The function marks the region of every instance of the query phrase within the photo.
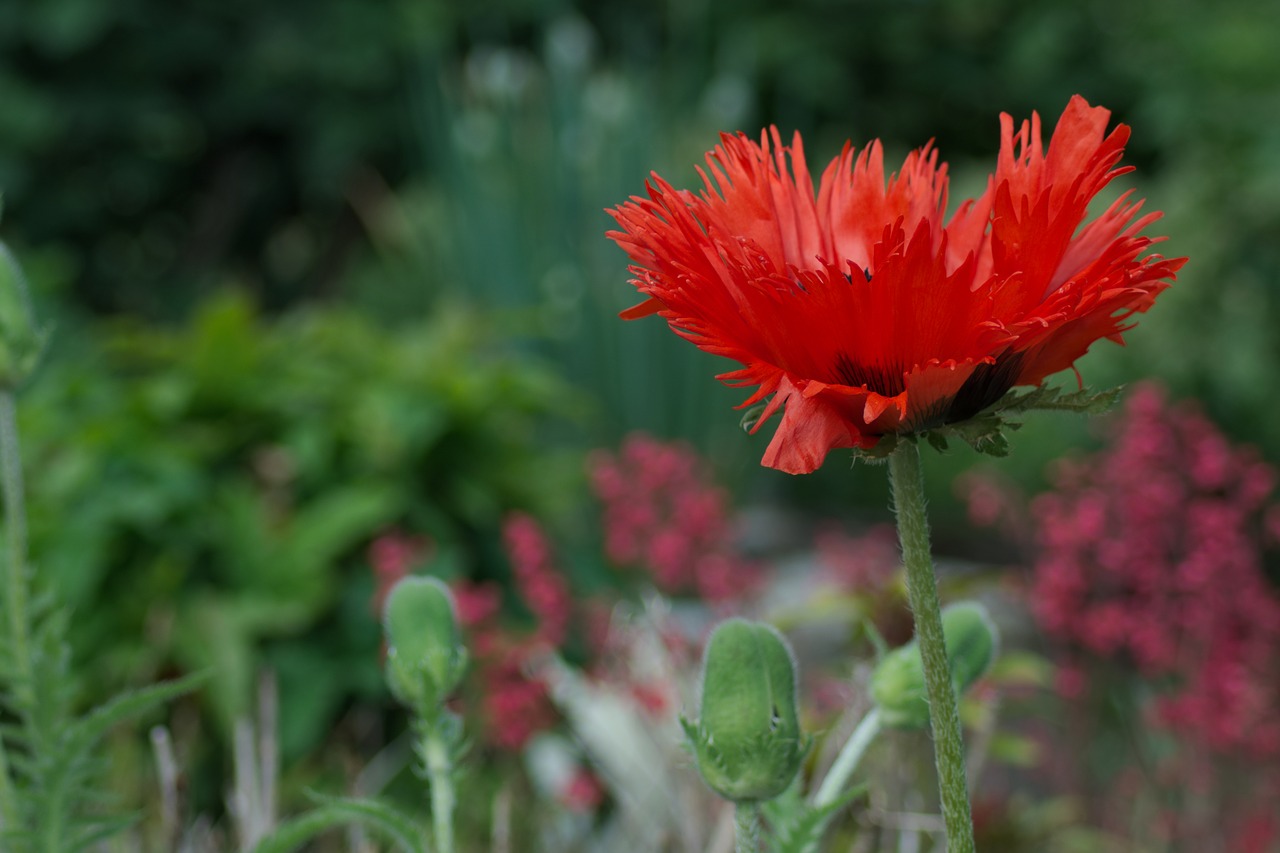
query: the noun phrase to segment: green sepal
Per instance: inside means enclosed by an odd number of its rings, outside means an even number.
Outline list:
[[[1022,428],[1022,420],[1013,418],[1032,411],[1062,411],[1090,415],[1104,414],[1115,405],[1124,388],[1118,387],[1099,392],[1083,389],[1065,394],[1060,387],[1040,386],[1036,388],[1011,390],[992,406],[975,416],[960,422],[933,427],[921,433],[935,449],[944,452],[948,449],[949,439],[954,438],[964,442],[978,452],[997,457],[1007,456],[1009,452],[1008,433]]]
[[[991,410],[1002,413],[1018,413],[1037,410],[1054,411],[1066,411],[1089,415],[1104,414],[1115,406],[1123,392],[1124,385],[1098,392],[1085,388],[1069,393],[1063,393],[1060,387],[1041,386],[1025,390],[1010,390]]]
[[[886,462],[897,448],[900,441],[905,440],[911,440],[913,436],[901,436],[897,434],[886,434],[881,436],[875,445],[870,448],[862,448],[856,447],[852,449],[854,462],[861,462],[869,464],[880,464]]]
[[[1007,456],[1010,448],[1008,434],[1021,428],[1023,424],[1019,416],[1031,411],[1062,411],[1090,415],[1102,414],[1113,408],[1123,391],[1123,386],[1097,392],[1084,389],[1065,394],[1060,387],[1040,386],[1035,388],[1010,390],[997,402],[979,414],[959,422],[935,426],[911,435],[885,434],[870,448],[853,448],[854,462],[877,463],[885,461],[897,448],[900,441],[913,441],[922,437],[939,452],[947,452],[952,438],[961,441],[980,453],[996,457]]]
[[[751,407],[744,413],[740,421],[740,426],[745,432],[750,433],[756,428],[767,407],[767,404],[760,404]]]
[[[711,732],[681,716],[680,722],[687,738],[686,745],[693,753],[704,781],[719,795],[731,801],[763,802],[771,800],[784,791],[797,774],[812,744],[812,738],[805,734],[783,739],[768,733],[738,740],[729,750],[722,749]]]
[[[793,653],[781,634],[774,627],[741,619],[725,620],[713,631],[704,654],[699,718],[695,723],[681,720],[701,773],[708,786],[727,799],[735,801],[767,801],[784,791],[798,772],[809,743],[800,730],[797,708],[797,683]]]

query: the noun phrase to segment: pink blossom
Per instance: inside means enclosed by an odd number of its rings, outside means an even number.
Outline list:
[[[589,458],[589,476],[594,494],[601,504],[606,557],[621,568],[638,569],[666,594],[694,592],[708,601],[720,603],[740,599],[752,589],[759,576],[759,569],[739,555],[734,545],[725,493],[713,485],[703,462],[692,449],[681,443],[663,443],[642,434],[629,435],[616,455],[599,450]]]
[[[1264,526],[1276,507],[1268,502],[1276,474],[1249,449],[1233,447],[1199,410],[1189,405],[1169,406],[1159,391],[1148,385],[1133,392],[1108,448],[1093,456],[1059,465],[1054,476],[1055,490],[1032,501],[1037,551],[1030,602],[1045,631],[1098,657],[1127,660],[1149,677],[1178,676],[1158,702],[1158,722],[1221,751],[1259,752],[1258,731],[1280,715],[1280,670],[1274,652],[1280,642],[1280,599],[1263,574]]]
[[[516,590],[537,620],[536,635],[542,642],[553,647],[561,645],[566,639],[572,614],[572,597],[566,580],[554,561],[549,541],[538,522],[531,516],[524,513],[511,513],[503,522],[503,539],[512,567]]]

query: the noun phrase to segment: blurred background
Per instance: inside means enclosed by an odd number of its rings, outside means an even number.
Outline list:
[[[744,436],[732,407],[743,397],[710,378],[727,367],[675,339],[658,319],[624,324],[615,315],[636,300],[604,210],[641,191],[650,169],[685,187],[720,131],[801,130],[812,163],[878,136],[892,161],[932,138],[953,169],[953,200],[977,193],[994,164],[1000,111],[1053,121],[1075,92],[1134,128],[1122,180],[1166,216],[1148,231],[1169,236],[1161,252],[1192,259],[1122,348],[1103,342],[1078,367],[1092,388],[1156,379],[1155,400],[1192,400],[1223,446],[1249,445],[1254,463],[1280,460],[1280,155],[1280,5],[1254,0],[1051,0],[700,0],[588,3],[559,0],[292,0],[165,3],[154,0],[12,0],[0,8],[0,234],[24,265],[42,318],[55,328],[47,363],[21,399],[35,565],[72,605],[85,697],[212,664],[216,683],[167,721],[183,745],[191,813],[219,815],[232,721],[252,711],[258,672],[279,678],[286,790],[346,784],[394,719],[377,666],[379,632],[372,604],[390,548],[448,578],[498,585],[506,610],[526,619],[500,532],[513,511],[528,513],[554,533],[576,596],[615,586],[584,460],[638,430],[698,454],[732,506],[750,511],[759,553],[802,552],[821,519],[838,519],[854,536],[889,518],[883,470],[833,460],[817,475],[795,479],[757,466],[768,435]],[[1035,583],[1036,535],[975,527],[971,483],[998,477],[1004,497],[1062,488],[1051,462],[1073,454],[1110,452],[1108,428],[1045,414],[1014,436],[1012,457],[994,463],[961,448],[927,461],[938,550],[990,584]],[[151,758],[135,738],[121,736],[112,768],[132,802],[148,802]],[[1243,511],[1247,545],[1271,595],[1278,577],[1263,496]],[[1111,780],[1118,769],[1091,765],[1060,788],[1088,802],[1092,772]],[[1117,652],[1125,699],[1178,676],[1142,681]],[[1118,828],[1101,806],[1065,821]],[[1028,619],[1028,648],[1049,648]],[[1210,484],[1205,500],[1235,492]]]

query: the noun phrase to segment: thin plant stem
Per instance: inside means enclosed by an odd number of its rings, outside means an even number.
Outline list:
[[[922,473],[917,445],[910,440],[902,442],[889,458],[893,503],[907,576],[908,593],[915,624],[915,633],[922,658],[928,699],[942,809],[949,853],[975,853],[975,844],[967,785],[965,753],[956,699],[947,655],[930,544]]]
[[[453,814],[455,799],[449,745],[443,732],[441,723],[427,723],[422,743],[422,753],[428,774],[431,795],[432,817],[436,853],[454,853],[453,829]]]
[[[752,801],[739,801],[734,804],[735,814],[735,853],[758,853],[760,845],[760,806],[758,802]]]
[[[835,801],[845,789],[849,780],[859,764],[868,747],[880,731],[880,714],[878,708],[873,708],[863,718],[842,748],[812,800],[812,805],[816,808],[820,808]]]
[[[10,643],[14,660],[20,668],[15,689],[25,704],[29,702],[33,688],[31,665],[29,632],[26,524],[23,481],[14,396],[8,389],[0,392],[0,478],[2,482],[7,551],[6,601]]]
[[[19,819],[13,783],[11,779],[7,755],[2,740],[0,740],[0,833],[17,828]]]
[[[7,545],[7,569],[5,575],[5,600],[11,660],[15,668],[12,687],[20,709],[25,713],[31,712],[34,695],[28,605],[28,582],[26,551],[26,525],[23,482],[14,395],[10,389],[0,390],[0,486],[3,492],[3,507]],[[13,783],[7,755],[0,739],[0,819],[6,829],[18,826],[18,815]]]

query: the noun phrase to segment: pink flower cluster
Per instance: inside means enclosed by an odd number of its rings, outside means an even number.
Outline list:
[[[1162,746],[1150,760],[1099,784],[1064,766],[1057,768],[1094,797],[1104,824],[1134,829],[1132,804],[1138,797],[1166,805],[1151,812],[1141,833],[1179,850],[1220,850],[1226,853],[1266,853],[1280,844],[1280,824],[1273,815],[1280,789],[1280,592],[1266,576],[1267,561],[1280,541],[1280,508],[1272,496],[1277,473],[1251,449],[1233,446],[1194,404],[1169,404],[1160,389],[1149,385],[1135,388],[1099,453],[1059,462],[1051,472],[1053,491],[1028,501],[1006,482],[973,473],[956,482],[975,524],[999,527],[1010,540],[1031,549],[1033,568],[1027,602],[1046,633],[1061,643],[1057,691],[1074,705],[1066,731],[1083,751],[1096,723],[1081,703],[1105,698],[1090,688],[1132,668],[1145,679],[1146,719]],[[1060,747],[1048,751],[1070,764],[1078,751]]]
[[[554,725],[557,717],[542,683],[529,675],[529,656],[538,646],[529,644],[524,634],[508,627],[501,615],[501,587],[491,582],[456,581],[452,585],[460,621],[472,659],[471,681],[475,689],[464,695],[464,701],[475,701],[476,713],[469,717],[470,723],[478,723],[481,740],[501,750],[518,752],[533,735]]]
[[[516,512],[508,515],[504,521],[502,535],[507,555],[512,567],[516,590],[537,620],[536,639],[552,647],[559,647],[566,639],[573,608],[570,590],[562,572],[555,566],[550,545],[544,532],[538,522],[528,514]]]
[[[709,602],[723,602],[739,599],[755,585],[759,569],[738,555],[733,545],[724,492],[712,485],[704,465],[693,449],[678,443],[663,444],[643,434],[628,436],[617,455],[602,451],[593,454],[588,464],[592,488],[602,507],[606,557],[616,565],[637,568],[649,575],[657,588],[666,593],[693,592]]]
[[[1274,510],[1270,497],[1277,475],[1253,450],[1234,447],[1199,410],[1189,405],[1169,406],[1159,390],[1146,385],[1132,393],[1111,445],[1093,457],[1060,463],[1054,475],[1054,491],[1036,498],[1031,507],[1038,549],[1030,604],[1046,632],[1101,658],[1129,660],[1147,677],[1172,684],[1158,702],[1156,721],[1216,751],[1280,758],[1280,596],[1264,574],[1264,523]]]
[[[473,654],[475,676],[479,684],[478,713],[483,739],[501,750],[519,751],[533,735],[553,726],[559,718],[550,701],[545,684],[531,673],[534,657],[565,643],[574,610],[569,587],[555,561],[550,544],[539,523],[529,514],[513,512],[504,519],[501,536],[512,569],[513,589],[536,620],[531,631],[512,628],[501,619],[501,591],[495,583],[460,582],[453,584],[460,620],[468,634],[468,644]]]

